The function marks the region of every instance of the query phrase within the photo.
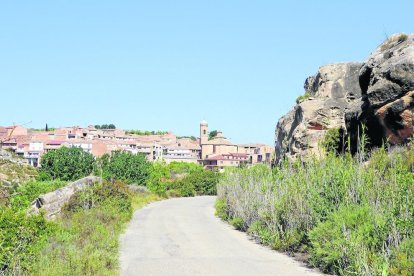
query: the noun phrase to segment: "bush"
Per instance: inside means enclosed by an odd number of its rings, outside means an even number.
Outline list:
[[[223,220],[227,221],[229,217],[228,216],[227,203],[224,199],[220,199],[220,198],[216,200],[215,204],[215,208],[216,212],[215,211],[216,216],[217,216]]]
[[[386,223],[384,217],[375,213],[366,206],[351,205],[342,207],[337,211],[332,213],[328,216],[327,220],[317,225],[309,234],[310,241],[312,245],[311,254],[311,263],[316,266],[320,267],[325,271],[336,274],[343,274],[348,271],[352,271],[362,275],[380,274],[386,265],[386,262],[381,252],[383,244],[386,238],[386,233],[385,229]],[[367,262],[370,266],[366,266]]]
[[[114,183],[104,182],[102,183],[97,183],[92,186],[85,189],[73,195],[68,203],[65,207],[65,211],[75,212],[81,209],[87,210],[88,209],[98,208],[104,206],[110,206],[116,208],[116,210],[122,213],[131,214],[132,216],[132,210],[130,197],[129,190],[128,186],[122,183],[118,182]]]
[[[244,222],[249,233],[263,243],[275,248],[291,252],[301,251],[310,253],[312,262],[326,271],[345,275],[366,274],[373,275],[391,272],[402,273],[409,270],[414,259],[413,254],[408,253],[414,230],[414,182],[413,163],[414,149],[406,148],[397,148],[388,150],[381,148],[370,153],[353,157],[349,154],[340,155],[330,154],[316,158],[309,158],[305,163],[299,160],[292,162],[285,161],[272,170],[264,166],[257,166],[227,170],[220,179],[217,188],[218,199],[216,205],[216,211],[219,216],[229,221],[238,217]]]
[[[114,275],[118,273],[118,262],[119,236],[123,230],[126,222],[131,219],[133,210],[132,205],[141,206],[148,202],[147,198],[153,198],[149,195],[135,194],[130,193],[128,186],[122,183],[114,183],[105,182],[96,184],[84,190],[78,192],[71,197],[70,201],[64,208],[62,216],[57,222],[58,231],[49,236],[49,242],[42,249],[39,259],[32,264],[28,274],[33,275]]]
[[[238,230],[247,230],[245,229],[245,225],[244,221],[240,218],[238,217],[233,218],[230,222],[230,224]]]
[[[149,190],[159,195],[165,195],[168,189],[169,183],[170,181],[171,183],[171,174],[166,164],[160,162],[157,162],[153,163],[150,169],[149,180],[148,178],[147,186]]]
[[[11,206],[15,209],[25,209],[29,207],[33,201],[41,195],[58,189],[66,185],[66,182],[58,180],[52,181],[32,181],[22,185],[16,189],[15,194],[11,199]]]
[[[310,91],[306,91],[305,94],[298,97],[297,96],[296,103],[298,104],[302,103],[302,102],[311,97],[311,95]]]
[[[322,148],[328,153],[339,153],[342,151],[341,147],[342,143],[341,138],[342,140],[341,130],[338,128],[334,128],[326,131],[325,135],[321,143]]]
[[[99,159],[96,166],[95,173],[97,176],[102,175],[103,178],[107,180],[116,180],[123,181],[129,184],[133,183],[137,185],[145,185],[149,177],[151,165],[143,154],[133,154],[128,152],[122,151],[116,151],[111,154],[106,154]]]
[[[202,171],[197,171],[190,173],[185,177],[180,182],[182,186],[191,187],[196,195],[216,195],[216,187],[219,177],[218,173],[206,170],[200,170]]]
[[[48,237],[54,230],[53,224],[49,223],[42,215],[31,216],[27,216],[25,211],[18,211],[8,208],[0,207],[0,274],[11,275],[22,275],[39,256],[41,248],[47,241]]]
[[[414,238],[409,238],[411,239],[404,240],[399,247],[394,250],[391,257],[390,270],[390,275],[405,275],[403,276],[413,275],[414,271]]]
[[[172,193],[175,195],[185,196],[206,195],[216,195],[216,187],[219,177],[218,173],[205,170],[200,166],[195,164],[173,162],[169,165],[160,162],[152,163],[152,165],[147,186],[152,192],[165,196]],[[167,192],[171,190],[175,192]]]
[[[94,158],[91,154],[84,151],[80,148],[74,147],[69,148],[67,147],[63,147],[49,152],[42,156],[40,172],[43,180],[47,179],[49,176],[49,179],[59,179],[63,181],[71,181],[76,180],[91,174],[93,169],[94,163]]]

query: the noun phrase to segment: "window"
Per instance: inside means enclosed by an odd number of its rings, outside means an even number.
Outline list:
[[[205,136],[206,134],[206,130],[204,128],[203,133]]]

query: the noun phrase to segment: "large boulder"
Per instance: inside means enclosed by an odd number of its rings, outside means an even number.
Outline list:
[[[361,98],[361,90],[358,83],[359,73],[363,63],[341,63],[328,65],[321,67],[316,75],[306,79],[304,87],[307,97],[300,102],[289,112],[279,120],[276,129],[276,155],[279,160],[283,156],[291,158],[300,157],[319,153],[319,142],[324,136],[326,131],[332,128],[345,129],[345,114],[350,111],[349,107],[352,105],[360,106]]]
[[[397,34],[390,37],[371,54],[365,63],[345,63],[323,66],[316,75],[308,78],[305,82],[305,91],[309,97],[296,105],[293,109],[280,119],[276,128],[276,149],[277,159],[284,157],[293,158],[305,156],[321,152],[319,145],[327,130],[332,128],[339,129],[344,141],[349,137],[351,142],[351,150],[355,150],[364,124],[370,146],[380,146],[386,141],[391,144],[400,144],[404,143],[413,136],[414,128],[414,35]]]

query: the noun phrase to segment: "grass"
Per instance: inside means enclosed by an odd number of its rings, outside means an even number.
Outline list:
[[[110,191],[105,191],[94,198],[93,191],[89,196],[87,191],[80,194],[73,204],[68,206],[62,219],[57,222],[59,230],[56,235],[50,238],[48,246],[43,249],[40,259],[36,264],[33,270],[33,274],[44,273],[44,275],[117,275],[119,270],[118,256],[119,248],[119,236],[124,230],[134,211],[153,201],[159,200],[159,197],[150,193],[136,193],[130,194],[126,189],[125,185],[117,184],[116,188],[109,188]],[[79,208],[78,205],[83,206],[85,202],[95,201],[96,206],[89,209]]]
[[[395,46],[401,43],[406,41],[408,39],[408,35],[403,33],[404,34],[397,35],[399,36],[394,36],[386,39],[386,41],[380,46],[381,51],[385,51],[390,49]]]
[[[25,215],[26,204],[19,204],[20,209],[6,208],[0,209],[0,229],[6,230],[6,236],[0,235],[0,243],[9,247],[0,249],[0,270],[7,275],[23,274],[28,275],[118,275],[119,269],[119,236],[124,230],[134,211],[153,201],[160,200],[158,196],[148,192],[133,192],[126,184],[104,182],[93,186],[75,194],[64,208],[61,215],[56,221],[47,222],[42,215],[30,216]],[[42,191],[47,191],[61,186],[59,181],[37,185],[30,183],[23,187],[18,195],[12,200],[13,204],[30,201],[27,197],[33,198]],[[21,244],[21,240],[27,241],[13,258],[14,246]]]
[[[331,153],[321,158],[311,158],[305,162],[284,162],[273,170],[263,166],[226,171],[218,185],[218,199],[216,205],[216,214],[240,229],[245,230],[259,241],[276,249],[292,253],[301,252],[308,254],[310,264],[321,268],[324,272],[342,275],[413,275],[414,267],[414,175],[414,148],[398,148],[390,150],[383,148],[368,154],[362,151],[355,158],[349,154],[339,155]]]
[[[297,96],[296,103],[299,104],[311,97],[311,95],[310,91],[306,91],[305,94],[298,97]]]

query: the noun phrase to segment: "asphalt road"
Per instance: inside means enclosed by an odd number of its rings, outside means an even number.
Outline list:
[[[214,205],[215,197],[196,197],[194,198],[178,198],[153,203],[135,213],[133,218],[125,233],[121,237],[121,247],[120,258],[122,275],[239,275],[317,275],[317,273],[310,270],[287,256],[257,244],[244,233],[238,231],[214,216]]]

